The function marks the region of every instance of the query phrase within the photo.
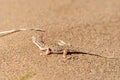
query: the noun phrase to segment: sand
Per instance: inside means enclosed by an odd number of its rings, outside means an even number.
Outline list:
[[[14,33],[6,36],[0,37],[0,80],[119,80],[120,78],[120,0],[98,0],[94,1],[86,0],[0,0],[0,31],[23,28],[40,28],[45,30],[45,32],[33,31],[23,31]],[[89,53],[104,56],[102,57],[92,55],[80,54],[70,54],[72,57],[72,59],[68,60],[63,59],[61,54],[53,54],[46,56],[40,56],[40,52],[38,48],[33,44],[31,38],[34,34],[34,36],[39,36],[43,35],[46,41],[54,43],[60,39],[73,45],[75,48],[80,50],[80,52]]]

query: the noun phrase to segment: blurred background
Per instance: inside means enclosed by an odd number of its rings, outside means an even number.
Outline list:
[[[0,0],[0,31],[15,29],[26,28],[40,28],[45,30],[45,33],[33,31],[26,31],[14,33],[0,38],[0,80],[57,80],[119,80],[120,78],[120,40],[120,0]],[[53,43],[60,39],[71,44],[78,50],[82,52],[95,54],[103,56],[108,58],[99,57],[81,54],[71,54],[72,58],[71,60],[63,60],[62,55],[56,54],[52,54],[46,57],[40,56],[40,52],[38,48],[32,43],[31,38],[32,35],[37,36],[45,35],[44,36],[47,42]]]

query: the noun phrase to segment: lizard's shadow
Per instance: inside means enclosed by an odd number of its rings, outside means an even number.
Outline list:
[[[84,52],[68,52],[68,54],[79,54],[88,55],[100,57],[104,57],[103,56],[96,54]]]
[[[76,52],[78,51],[74,52],[68,52],[68,55],[75,54],[87,55],[99,57],[107,59],[120,59],[120,58],[111,58],[104,56],[94,53],[81,52]],[[64,54],[62,53],[61,53],[59,54]]]

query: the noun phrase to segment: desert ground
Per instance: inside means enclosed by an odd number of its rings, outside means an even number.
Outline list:
[[[13,33],[9,35],[3,36],[0,37],[0,80],[120,80],[120,0],[0,0],[0,31],[4,31],[13,29],[28,28],[39,28],[45,30],[45,32],[37,31],[24,31]],[[75,53],[69,54],[72,58],[68,60],[64,59],[61,54],[53,54],[46,56],[40,56],[40,51],[37,46],[33,43],[31,37],[34,36],[43,36],[47,43],[54,43],[59,40],[62,40],[72,45],[74,49],[79,50],[79,54]],[[94,55],[88,55],[92,53]],[[95,56],[99,54],[101,56]]]

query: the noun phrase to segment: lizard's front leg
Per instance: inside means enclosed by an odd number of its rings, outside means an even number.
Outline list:
[[[47,48],[46,51],[46,55],[49,55],[51,53],[50,48]]]
[[[41,53],[40,55],[49,55],[51,53],[50,48],[43,48],[39,50],[44,51],[45,51],[45,54]]]
[[[42,51],[46,51],[47,53],[47,48],[39,48],[41,52]],[[40,53],[40,55],[43,55],[43,53]]]

